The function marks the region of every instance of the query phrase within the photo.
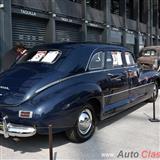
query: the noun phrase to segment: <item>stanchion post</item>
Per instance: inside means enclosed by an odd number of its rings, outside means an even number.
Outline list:
[[[153,100],[154,98],[153,103],[153,120],[156,120],[156,114],[155,107],[155,103],[156,99],[155,101],[155,96],[153,92]]]
[[[50,160],[53,160],[53,138],[52,129],[52,125],[49,125],[49,154]]]
[[[160,120],[156,118],[156,104],[155,106],[156,98],[154,92],[153,93],[153,118],[150,118],[149,121],[152,122],[160,122]]]

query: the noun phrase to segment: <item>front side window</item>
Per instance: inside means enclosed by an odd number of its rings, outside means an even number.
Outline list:
[[[131,54],[132,53],[126,52],[125,53],[125,59],[128,66],[135,65],[135,62]]]
[[[93,55],[93,56],[90,63],[89,68],[90,70],[97,69],[103,69],[104,67],[104,61],[105,53],[101,51],[97,53]]]

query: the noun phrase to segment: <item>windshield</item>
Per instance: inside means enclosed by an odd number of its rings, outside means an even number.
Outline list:
[[[146,50],[144,51],[143,51],[142,55],[145,56],[157,56],[157,52],[154,50]]]
[[[37,50],[39,51],[34,51],[23,56],[19,59],[18,63],[34,62],[43,63],[53,64],[54,63],[58,60],[62,53],[60,50]]]
[[[51,47],[45,47],[41,46],[43,47],[32,48],[34,49],[29,50],[27,54],[22,56],[16,63],[16,65],[24,65],[27,67],[35,66],[36,67],[45,67],[52,70],[58,70],[56,71],[71,73],[69,72],[75,73],[84,71],[84,69],[88,61],[89,55],[84,54],[86,52],[86,48],[80,47],[65,46],[65,47],[60,46],[56,46],[54,49],[51,45]]]

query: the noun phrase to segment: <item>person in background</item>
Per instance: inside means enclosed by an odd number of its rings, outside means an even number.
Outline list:
[[[11,49],[6,53],[4,55],[2,58],[1,63],[2,61],[2,65],[1,72],[8,70],[19,58],[27,52],[27,50],[25,46],[21,43],[16,43],[16,46]]]

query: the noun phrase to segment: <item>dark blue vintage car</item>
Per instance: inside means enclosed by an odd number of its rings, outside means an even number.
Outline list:
[[[90,138],[93,134],[95,129],[96,121],[105,119],[148,99],[153,100],[158,96],[158,89],[157,85],[158,81],[157,71],[142,70],[137,67],[130,51],[123,47],[112,45],[85,43],[58,43],[56,44],[49,44],[35,47],[29,51],[27,55],[25,55],[18,60],[17,64],[13,66],[7,71],[0,75],[0,134],[2,134],[6,137],[28,137],[37,134],[48,134],[48,124],[53,124],[53,132],[60,132],[65,131],[68,138],[73,141],[78,142],[83,142]],[[152,96],[154,92],[155,97]]]

